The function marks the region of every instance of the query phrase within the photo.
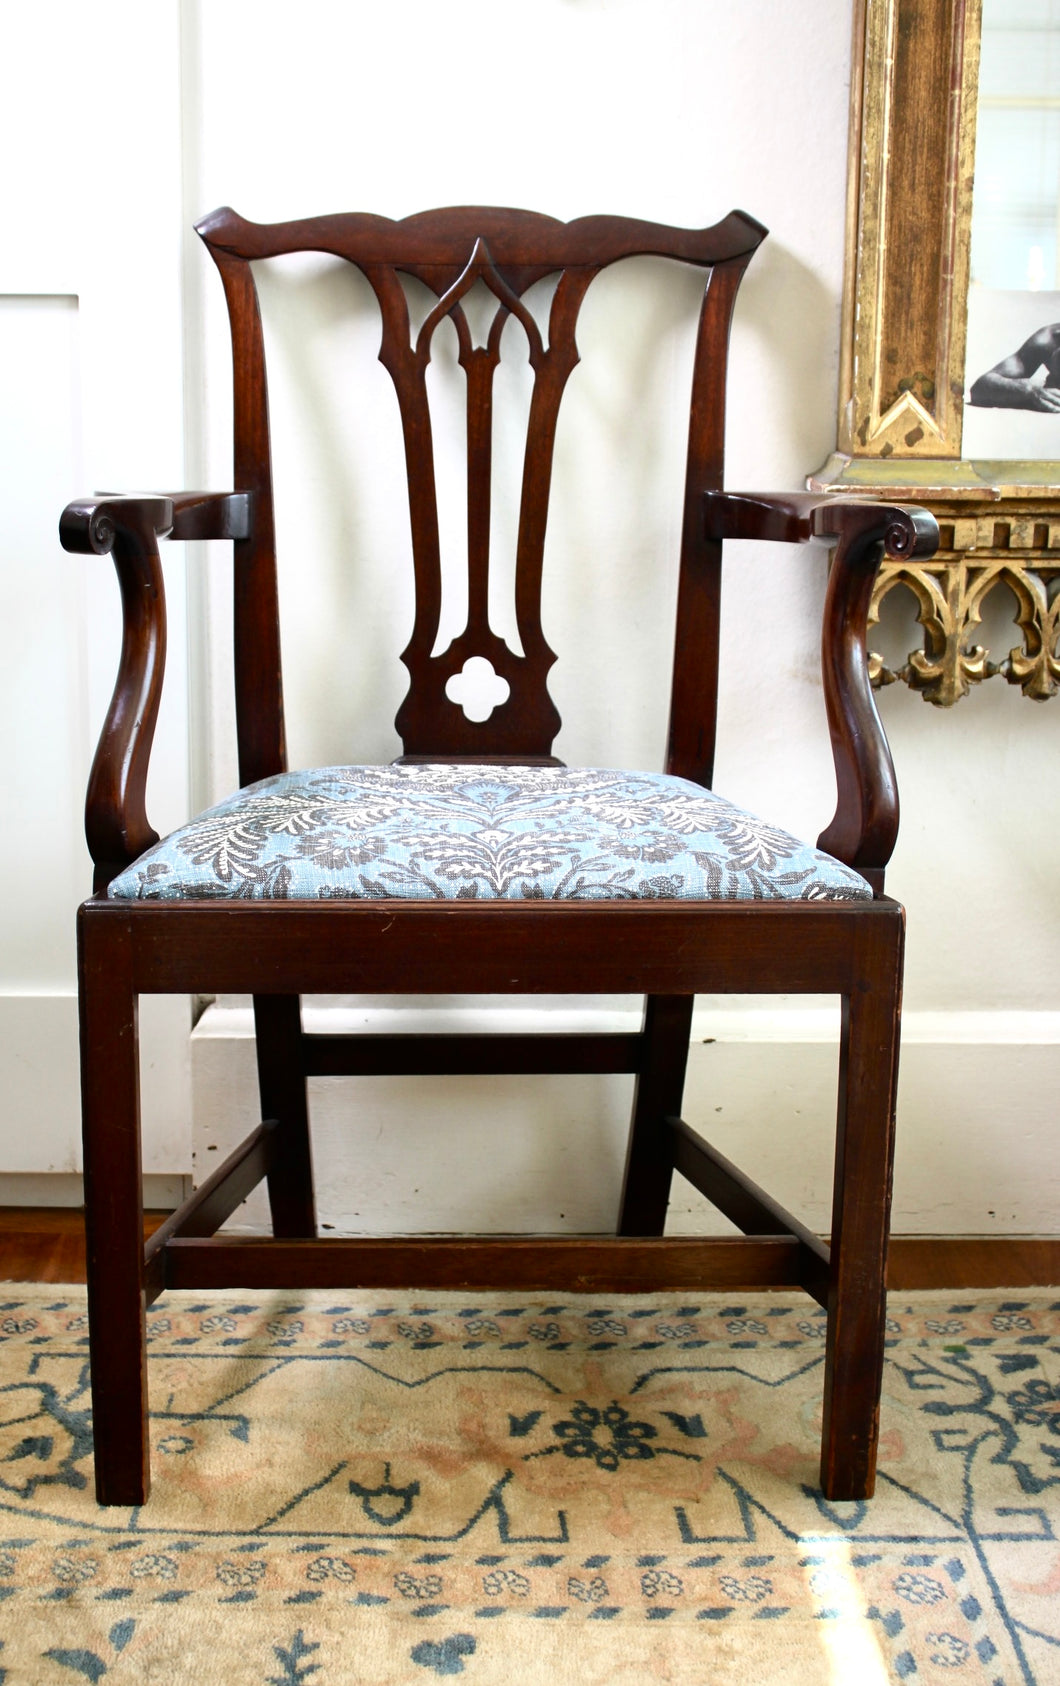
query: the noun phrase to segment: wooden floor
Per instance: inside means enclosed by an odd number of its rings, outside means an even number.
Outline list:
[[[1011,1288],[1060,1285],[1060,1238],[930,1237],[897,1236],[892,1239],[889,1284],[893,1290]],[[78,1283],[86,1279],[82,1216],[78,1208],[0,1208],[0,1280]],[[145,1216],[145,1233],[150,1233],[168,1214],[159,1211]]]
[[[0,1207],[0,1280],[78,1283],[85,1282],[85,1246],[82,1211],[78,1208]],[[150,1233],[169,1215],[164,1212],[145,1213],[145,1235]]]

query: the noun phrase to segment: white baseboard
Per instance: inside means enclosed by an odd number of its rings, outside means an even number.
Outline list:
[[[80,1088],[77,999],[73,993],[0,995],[0,1071],[3,1075],[3,1130],[0,1139],[0,1188],[3,1176],[81,1175]],[[145,1173],[165,1177],[184,1176],[191,1166],[190,1009],[186,996],[144,996],[140,1004],[141,1086]]]
[[[320,1221],[333,1233],[572,1231],[612,1228],[621,1180],[632,1079],[620,1076],[318,1079],[311,1084]],[[1055,1096],[1060,1085],[1060,1013],[934,1013],[908,1014],[904,1030],[893,1224],[901,1234],[1054,1234],[1060,1212],[1060,1169],[1055,1152]],[[684,1116],[813,1228],[827,1228],[836,1083],[837,1008],[704,1003],[696,1008]],[[205,1177],[258,1120],[251,1013],[235,1005],[208,1008],[192,1035],[194,1179]],[[405,1007],[307,1007],[306,1028],[335,1032],[451,1029],[530,1031],[558,1025],[545,1007],[482,1005],[474,1009]],[[726,1233],[730,1226],[677,1178],[668,1226],[670,1233]],[[637,1029],[640,1013],[619,1007],[563,1013],[563,1029]],[[231,1221],[234,1228],[259,1228],[268,1221],[260,1189]]]
[[[46,1207],[79,1208],[83,1205],[83,1180],[80,1174],[60,1173],[29,1173],[25,1174],[0,1174],[0,1207]],[[192,1189],[191,1176],[148,1174],[143,1181],[145,1206],[153,1211],[174,1210]]]
[[[607,1230],[613,1225],[622,1171],[632,1080],[619,1076],[523,1078],[377,1078],[313,1080],[313,1121],[321,1219],[333,1232]],[[925,1012],[907,1014],[904,1026],[894,1218],[899,1234],[1053,1235],[1060,1226],[1060,1168],[1055,1151],[1055,1097],[1060,1087],[1060,1013]],[[827,1226],[838,1013],[832,1006],[729,1001],[697,1005],[684,1112],[692,1124],[813,1227]],[[143,1009],[146,1198],[161,1209],[178,1203],[190,1172],[200,1181],[257,1120],[252,1014],[236,1004],[209,1006],[189,1039],[187,1003],[177,998],[144,998]],[[70,995],[0,997],[0,1067],[6,1076],[0,1205],[79,1205],[81,1200],[76,1002]],[[306,1007],[306,1027],[317,1030],[530,1031],[557,1027],[554,1006],[532,1005]],[[729,1227],[677,1178],[669,1224],[672,1233],[723,1232]],[[565,1029],[629,1030],[639,1026],[639,1008],[612,1002],[606,1009],[561,1007]],[[258,1190],[233,1223],[251,1229],[266,1223],[263,1192]]]

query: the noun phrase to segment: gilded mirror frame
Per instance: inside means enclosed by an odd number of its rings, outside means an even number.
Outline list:
[[[874,684],[903,681],[933,704],[949,707],[985,678],[1002,677],[1037,701],[1060,691],[1060,463],[971,460],[962,457],[963,399],[982,0],[855,0],[846,250],[837,450],[808,481],[813,490],[871,492],[922,503],[940,519],[941,545],[935,559],[914,567],[885,562],[874,594],[873,621],[885,597],[899,585],[913,592],[923,636],[902,667],[889,668],[878,654],[871,655]],[[984,599],[1002,584],[1015,594],[1020,644],[994,658],[976,639]]]

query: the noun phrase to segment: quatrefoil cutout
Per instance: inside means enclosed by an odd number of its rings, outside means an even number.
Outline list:
[[[445,684],[446,696],[461,708],[466,719],[474,723],[482,723],[488,720],[495,709],[508,700],[510,689],[509,682],[498,674],[488,659],[478,656],[467,658],[461,671],[452,675]]]

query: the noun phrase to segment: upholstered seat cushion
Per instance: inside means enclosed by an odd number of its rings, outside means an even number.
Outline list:
[[[108,895],[115,898],[366,899],[721,899],[860,900],[872,895],[860,874],[691,782],[664,775],[588,769],[437,764],[336,767],[284,774],[243,789],[162,840],[110,884]]]

